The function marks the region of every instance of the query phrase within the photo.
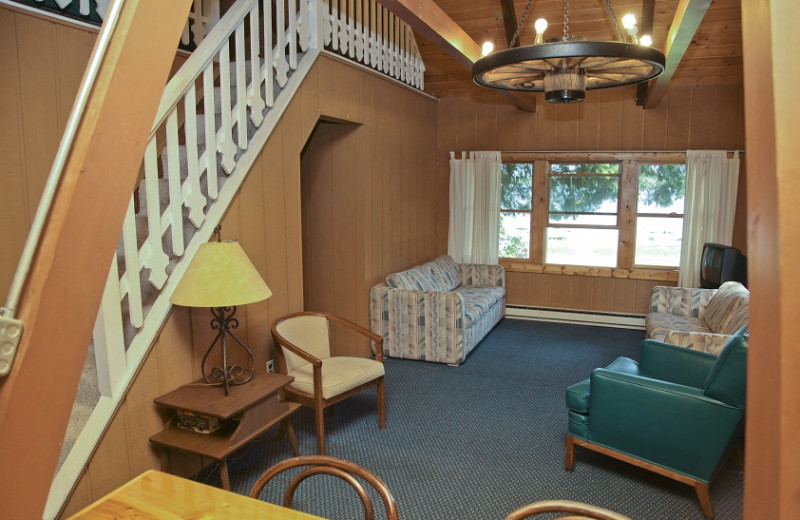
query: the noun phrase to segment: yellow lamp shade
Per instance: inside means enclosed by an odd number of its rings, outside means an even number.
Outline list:
[[[173,304],[192,307],[228,307],[256,302],[269,298],[272,293],[237,241],[226,241],[222,242],[209,242],[201,245],[179,283],[170,299]]]

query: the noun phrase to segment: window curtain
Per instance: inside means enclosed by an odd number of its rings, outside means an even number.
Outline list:
[[[700,266],[703,243],[710,242],[731,245],[737,193],[739,170],[739,152],[734,152],[733,158],[729,159],[726,151],[697,150],[688,150],[686,157],[687,172],[684,222],[678,285],[682,287],[698,287],[700,283]]]
[[[460,159],[455,157],[455,152],[450,152],[450,212],[448,242],[448,254],[458,263],[497,264],[499,251],[499,221],[502,160],[500,152],[462,152]]]

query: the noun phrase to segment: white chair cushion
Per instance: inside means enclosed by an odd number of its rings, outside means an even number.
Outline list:
[[[338,356],[322,360],[322,376],[323,398],[327,399],[341,394],[364,383],[378,378],[384,375],[384,367],[383,363],[367,358]],[[313,381],[313,366],[308,364],[288,373],[296,379],[289,385],[296,389],[310,394],[314,394]]]

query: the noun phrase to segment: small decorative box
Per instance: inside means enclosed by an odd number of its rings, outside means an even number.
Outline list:
[[[208,434],[212,433],[220,428],[220,423],[218,418],[195,413],[187,410],[177,410],[177,426],[180,428],[200,433]]]

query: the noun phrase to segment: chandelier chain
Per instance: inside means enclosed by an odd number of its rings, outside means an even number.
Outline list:
[[[564,0],[564,16],[563,33],[563,37],[564,41],[568,41],[569,37],[569,0]]]
[[[513,48],[519,35],[521,29],[523,25],[528,14],[530,8],[534,0],[529,0],[524,10],[521,18],[517,28],[509,45],[509,48]]]
[[[626,41],[624,34],[618,21],[613,8],[611,5],[610,0],[604,0],[611,19],[618,36],[619,41]]]

